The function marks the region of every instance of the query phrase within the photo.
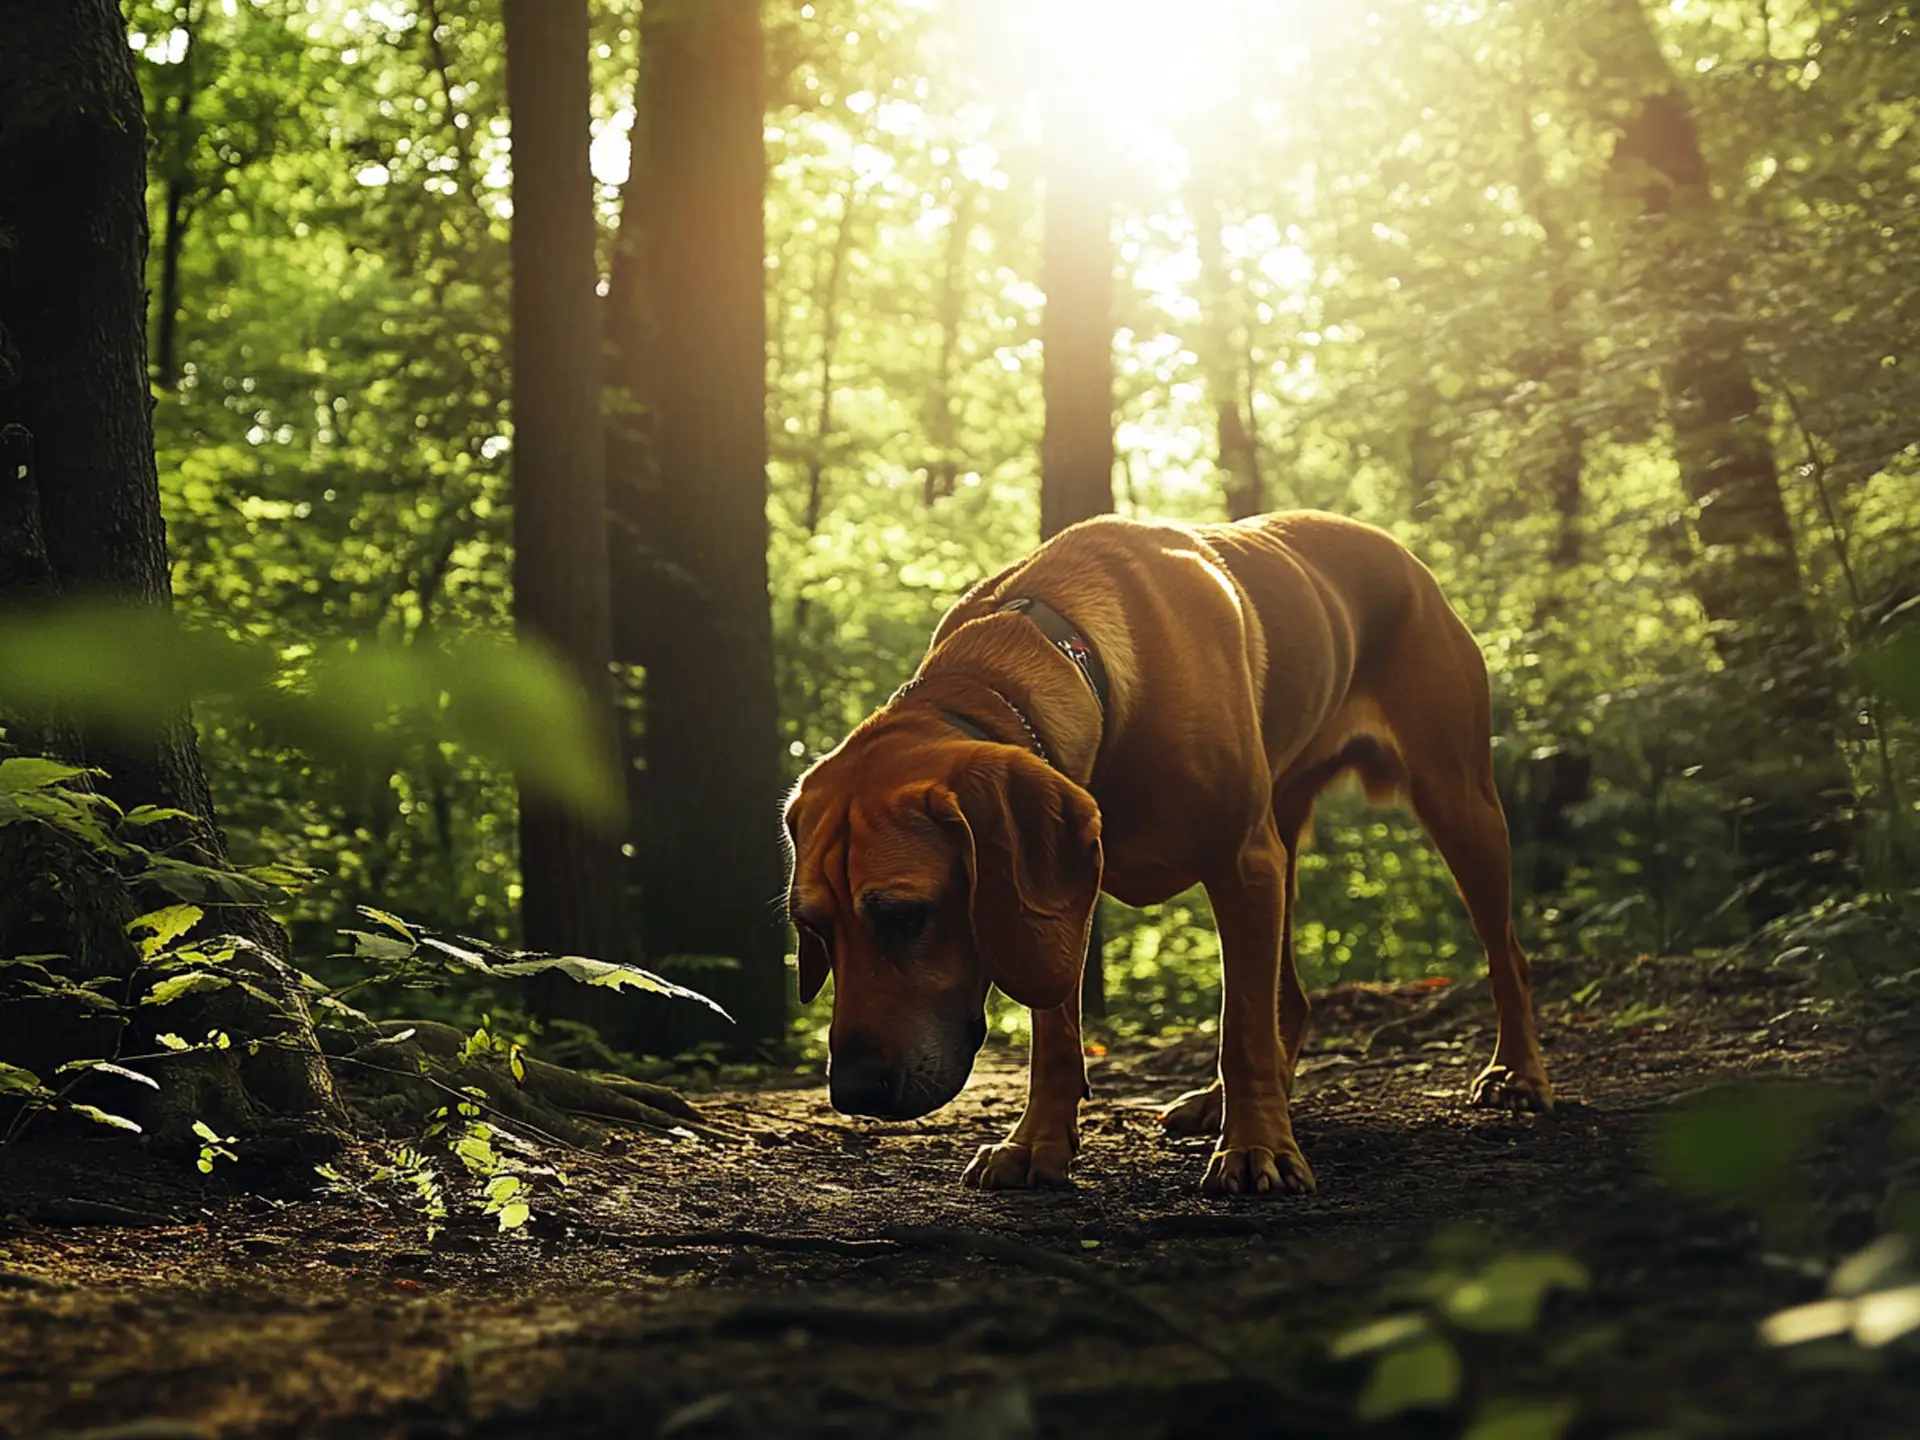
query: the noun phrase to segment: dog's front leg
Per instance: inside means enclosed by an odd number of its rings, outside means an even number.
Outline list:
[[[1067,1185],[1069,1167],[1077,1149],[1078,1108],[1087,1091],[1080,1025],[1078,994],[1062,1006],[1034,1013],[1028,1103],[1023,1114],[1005,1141],[982,1147],[963,1175],[963,1184],[984,1190]]]
[[[1224,990],[1221,1023],[1220,1074],[1223,1096],[1220,1139],[1201,1186],[1207,1194],[1246,1195],[1312,1192],[1315,1180],[1294,1138],[1289,1113],[1292,1058],[1282,1040],[1279,979],[1289,896],[1287,849],[1271,825],[1241,855],[1233,875],[1207,885],[1222,945]]]

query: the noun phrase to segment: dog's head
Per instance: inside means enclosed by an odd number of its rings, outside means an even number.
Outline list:
[[[1033,1009],[1066,1003],[1078,987],[1102,868],[1099,811],[1089,794],[1029,751],[961,738],[932,717],[903,716],[864,728],[805,774],[785,809],[793,858],[788,904],[798,935],[799,988],[804,1002],[835,977],[834,1012],[829,1036],[831,1101],[843,1113],[910,1120],[944,1105],[963,1087],[986,1033],[984,1003],[990,984]]]

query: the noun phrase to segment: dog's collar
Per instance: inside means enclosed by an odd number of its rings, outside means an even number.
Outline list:
[[[1046,639],[1070,661],[1090,689],[1104,725],[1108,696],[1108,678],[1105,666],[1084,634],[1056,609],[1029,597],[1018,597],[1001,604],[994,613],[1018,613],[1026,615]],[[1016,720],[1031,752],[1052,768],[1059,768],[1028,715],[1003,692],[991,686],[985,687]],[[970,738],[987,743],[999,743],[979,720],[962,712],[944,708],[939,713],[944,720]],[[896,691],[889,703],[898,702],[922,684],[922,677],[914,677]]]
[[[1013,717],[1023,733],[1030,751],[1051,767],[1057,768],[1050,753],[1025,712],[1000,690],[990,686],[984,688],[999,701]],[[977,719],[958,711],[942,708],[939,713],[945,721],[972,739],[988,743],[1001,743]],[[899,688],[890,699],[889,704],[897,703],[922,685],[924,677],[915,677]]]
[[[995,613],[1021,613],[1026,615],[1050,643],[1073,663],[1092,693],[1104,721],[1108,703],[1109,685],[1107,671],[1097,652],[1084,634],[1065,616],[1047,604],[1029,597],[1018,597],[999,604]]]

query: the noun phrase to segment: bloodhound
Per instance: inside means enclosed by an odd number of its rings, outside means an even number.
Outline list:
[[[1202,1189],[1227,1196],[1311,1191],[1315,1181],[1293,1135],[1288,1104],[1310,1011],[1289,933],[1297,858],[1317,794],[1341,775],[1355,772],[1370,800],[1407,799],[1448,864],[1487,955],[1499,1030],[1492,1060],[1470,1087],[1473,1103],[1542,1110],[1552,1101],[1532,1014],[1529,966],[1511,925],[1509,836],[1491,772],[1489,688],[1481,652],[1428,570],[1386,532],[1325,513],[1295,512],[1200,527],[1102,518],[1075,526],[966,594],[942,620],[916,676],[801,778],[784,811],[794,859],[789,894],[803,1000],[834,976],[829,1098],[839,1112],[904,1120],[934,1111],[962,1089],[986,1032],[983,1004],[991,984],[1034,1012],[1028,1105],[1008,1137],[979,1151],[962,1178],[983,1190],[1064,1183],[1077,1146],[1078,1106],[1087,1093],[1079,1017],[1080,982],[1097,893],[1140,907],[1204,885],[1220,936],[1224,970],[1218,1079],[1162,1112],[1169,1130],[1219,1135]]]

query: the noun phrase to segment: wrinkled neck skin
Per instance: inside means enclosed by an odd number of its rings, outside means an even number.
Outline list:
[[[1102,708],[1076,666],[1024,616],[1006,613],[968,622],[944,641],[923,661],[913,703],[955,710],[985,725],[994,739],[1029,748],[1016,718],[990,693],[996,690],[1024,714],[1059,770],[1083,788],[1090,784],[1103,737]]]

